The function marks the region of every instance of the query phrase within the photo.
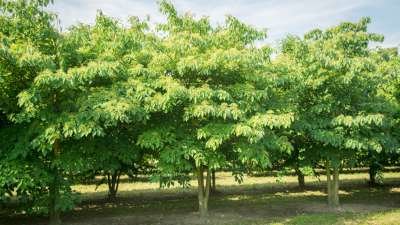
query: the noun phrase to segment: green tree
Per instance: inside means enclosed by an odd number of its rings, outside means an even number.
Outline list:
[[[162,35],[156,45],[148,68],[159,76],[161,83],[154,83],[163,89],[163,94],[154,96],[150,99],[165,110],[164,115],[154,115],[147,131],[139,136],[138,144],[142,147],[160,151],[158,166],[161,176],[173,179],[182,178],[183,183],[191,171],[198,179],[198,202],[200,215],[205,219],[208,209],[212,170],[229,167],[235,172],[241,168],[265,168],[270,165],[269,155],[271,150],[291,150],[291,145],[285,137],[278,135],[275,131],[289,127],[292,121],[292,115],[282,110],[282,103],[279,99],[280,94],[276,87],[278,78],[268,71],[271,49],[267,46],[257,47],[256,42],[264,39],[266,35],[264,31],[260,31],[242,23],[232,16],[226,18],[225,24],[213,28],[206,17],[196,19],[188,14],[180,15],[170,3],[161,1],[161,11],[167,18],[167,22],[157,26]]]
[[[25,209],[29,212],[41,210],[42,194],[45,190],[44,185],[48,179],[48,174],[44,171],[37,153],[30,151],[31,147],[29,143],[29,138],[32,133],[27,129],[28,125],[15,125],[9,121],[10,116],[20,111],[17,100],[17,95],[23,90],[29,87],[39,72],[48,67],[55,67],[52,58],[55,53],[54,43],[58,40],[59,36],[58,32],[53,25],[55,19],[54,15],[45,11],[44,7],[50,2],[45,0],[31,1],[25,1],[21,0],[13,1],[2,0],[0,3],[0,129],[1,141],[0,152],[1,158],[0,167],[1,179],[0,177],[1,199],[5,200],[15,192],[19,200],[25,205]]]
[[[66,197],[70,196],[68,174],[86,171],[88,169],[85,164],[83,155],[78,151],[73,151],[75,146],[90,137],[102,136],[106,134],[107,128],[116,126],[120,123],[144,121],[146,117],[146,110],[141,106],[132,82],[135,82],[135,77],[141,74],[141,60],[146,60],[140,52],[143,48],[145,35],[144,34],[145,24],[133,18],[131,18],[131,27],[125,28],[117,22],[99,13],[94,26],[81,25],[73,27],[65,34],[61,35],[53,42],[54,54],[38,72],[33,81],[28,88],[18,94],[18,104],[23,111],[11,116],[14,121],[27,125],[31,133],[29,142],[32,150],[39,153],[40,162],[49,174],[48,193],[48,208],[51,224],[60,224],[60,210],[72,208],[72,204],[66,205]],[[125,102],[120,96],[126,96]]]
[[[152,156],[151,152],[145,151],[136,145],[137,135],[135,135],[135,131],[139,130],[137,125],[134,130],[130,127],[124,128],[120,126],[105,132],[106,136],[89,138],[81,143],[79,147],[83,152],[83,156],[88,164],[89,169],[88,173],[83,173],[83,179],[92,178],[97,175],[104,177],[96,184],[99,185],[105,182],[108,186],[108,199],[115,202],[120,182],[121,175],[126,175],[131,178],[135,178],[140,174],[145,174],[154,169],[151,163]]]
[[[380,69],[379,57],[369,47],[369,43],[375,41],[382,41],[383,36],[367,32],[367,27],[371,19],[365,17],[356,23],[346,22],[326,30],[313,30],[301,38],[290,36],[282,42],[282,52],[277,58],[277,64],[281,66],[279,70],[287,80],[293,84],[290,90],[295,106],[295,122],[292,128],[303,135],[312,142],[312,146],[306,150],[312,152],[311,156],[324,164],[327,176],[328,202],[331,207],[339,207],[339,172],[342,167],[354,165],[357,154],[364,151],[380,151],[394,147],[393,137],[389,131],[394,122],[392,118],[394,111],[392,106],[379,91],[386,82]]]
[[[385,85],[382,86],[380,91],[387,101],[391,102],[392,107],[395,112],[393,117],[395,118],[394,124],[389,132],[395,137],[398,143],[399,138],[398,127],[400,107],[399,106],[399,94],[400,62],[400,58],[398,54],[398,48],[378,48],[374,51],[376,60],[379,65],[379,71],[385,81]],[[388,149],[382,149],[385,151],[378,152],[374,151],[362,152],[359,156],[359,165],[369,167],[369,184],[373,186],[383,182],[383,175],[382,171],[385,166],[394,166],[398,165],[400,153],[398,148],[390,148]]]

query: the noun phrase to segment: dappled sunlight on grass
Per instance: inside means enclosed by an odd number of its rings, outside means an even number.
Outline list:
[[[280,196],[304,196],[302,197],[309,196],[326,196],[326,193],[325,193],[321,191],[306,191],[302,192],[278,192],[273,195]]]
[[[367,174],[345,174],[341,176],[340,191],[341,210],[334,210],[328,207],[326,200],[326,183],[323,175],[318,178],[312,177],[306,177],[306,189],[297,188],[297,178],[293,176],[286,176],[279,180],[284,182],[277,182],[277,177],[245,177],[244,182],[240,184],[236,183],[230,173],[217,173],[217,192],[211,194],[209,203],[210,217],[210,224],[256,224],[305,225],[312,224],[323,225],[332,224],[355,225],[385,225],[399,225],[400,211],[389,211],[400,206],[400,173],[391,173],[385,174],[385,186],[369,187],[366,181]],[[193,179],[189,188],[184,188],[177,186],[159,189],[159,183],[148,183],[140,181],[133,183],[126,179],[120,185],[117,200],[110,202],[107,198],[107,185],[101,185],[95,190],[96,185],[75,185],[73,189],[81,193],[82,203],[77,206],[74,211],[65,215],[65,217],[75,221],[74,225],[88,225],[80,219],[94,222],[88,224],[159,224],[159,220],[168,221],[172,223],[180,220],[182,224],[198,224],[193,222],[198,220],[197,207],[197,185]]]
[[[243,191],[247,193],[257,191],[271,191],[278,192],[284,189],[292,189],[297,187],[297,176],[283,176],[279,178],[271,176],[267,177],[261,177],[245,176],[243,181],[240,185],[236,182],[230,173],[226,172],[218,172],[216,181],[217,185],[217,190],[222,191],[226,193]],[[142,197],[144,198],[155,194],[160,195],[196,195],[197,182],[193,179],[190,183],[190,188],[183,188],[179,186],[173,186],[169,188],[159,188],[159,183],[143,182],[124,182],[120,184],[119,189],[118,196],[123,198],[136,197]],[[82,194],[82,199],[95,199],[104,198],[107,194],[108,188],[106,184],[99,185],[96,190],[96,185],[91,184],[89,185],[74,185],[72,189]],[[341,188],[344,186],[349,185],[358,185],[367,183],[368,175],[367,173],[358,173],[354,174],[340,174],[341,195],[348,195],[349,193]],[[307,187],[312,187],[325,188],[325,175],[318,176],[320,177],[308,176],[305,177]],[[398,173],[392,172],[384,173],[385,182],[390,182],[400,179],[400,174]],[[302,195],[297,193],[290,193],[290,196]],[[325,192],[320,192],[319,195],[323,196]]]
[[[339,190],[339,195],[350,195],[351,193],[347,191],[341,190]]]
[[[396,210],[387,211],[379,212],[375,212],[358,214],[352,213],[328,213],[308,214],[304,214],[296,216],[289,218],[284,218],[280,220],[273,222],[269,222],[261,220],[255,221],[252,223],[247,223],[253,225],[263,224],[276,225],[315,225],[313,224],[322,225],[333,225],[331,224],[340,225],[400,225],[400,210]]]
[[[346,219],[353,219],[353,218],[351,214],[345,214],[340,216],[336,214],[331,213],[321,213],[323,214],[307,215],[300,215],[280,222],[272,223],[270,224],[277,225],[322,225],[343,224],[348,224],[350,223],[346,223]]]
[[[247,197],[245,196],[232,196],[225,198],[228,200],[234,201],[247,199]]]
[[[394,210],[384,212],[372,213],[363,220],[360,224],[365,225],[369,224],[390,225],[399,225],[400,223],[400,210],[398,209]]]

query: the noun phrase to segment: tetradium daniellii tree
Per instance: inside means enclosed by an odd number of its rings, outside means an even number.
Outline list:
[[[18,104],[22,111],[11,116],[15,122],[26,124],[32,133],[30,137],[31,149],[40,153],[41,163],[49,174],[48,191],[48,208],[51,224],[60,224],[60,210],[72,208],[72,202],[66,200],[70,193],[67,175],[82,172],[88,169],[83,156],[83,148],[78,148],[80,141],[105,135],[110,127],[118,128],[120,124],[129,123],[141,123],[148,118],[147,112],[141,103],[140,80],[143,74],[142,68],[146,61],[146,55],[142,51],[146,42],[145,30],[147,25],[132,17],[129,27],[124,27],[116,21],[99,13],[93,26],[83,24],[70,28],[67,33],[60,34],[53,42],[54,53],[38,71],[31,84],[23,91],[18,94]]]
[[[0,168],[0,190],[1,199],[7,199],[5,192],[10,196],[15,193],[23,208],[26,212],[40,211],[43,200],[43,195],[49,176],[48,172],[43,168],[41,154],[33,150],[29,140],[32,133],[27,124],[14,124],[9,120],[12,115],[20,112],[17,96],[23,90],[28,88],[41,71],[47,68],[55,68],[54,58],[56,54],[55,44],[61,36],[53,25],[55,20],[54,15],[43,10],[50,1],[45,0],[29,1],[18,0],[14,1],[0,1],[0,130],[1,140],[0,153],[1,157]]]
[[[286,138],[277,134],[275,130],[289,127],[293,119],[292,114],[281,110],[280,94],[276,87],[277,77],[268,71],[271,49],[267,46],[256,46],[257,41],[262,41],[267,36],[264,32],[242,23],[232,16],[228,16],[223,25],[213,27],[207,17],[196,19],[189,14],[180,15],[172,5],[164,1],[160,3],[161,11],[167,18],[167,22],[158,25],[160,39],[155,43],[148,69],[159,76],[158,86],[164,94],[154,95],[150,100],[166,110],[165,115],[155,115],[148,125],[149,130],[139,136],[138,144],[142,147],[159,150],[159,170],[161,176],[172,178],[185,177],[181,175],[193,172],[198,179],[198,201],[200,215],[204,218],[207,214],[212,170],[224,167],[258,167],[266,168],[270,163],[269,150],[290,150],[291,147]]]
[[[393,116],[394,122],[390,130],[390,133],[398,143],[399,137],[398,129],[400,107],[399,106],[399,92],[400,70],[400,58],[398,52],[398,48],[393,47],[391,48],[385,48],[379,47],[373,50],[373,58],[375,59],[378,66],[379,73],[381,74],[381,79],[385,81],[383,86],[381,86],[379,91],[381,95],[385,97],[385,99],[391,103],[393,111],[395,112]],[[358,155],[359,166],[369,167],[369,184],[373,186],[383,182],[383,176],[382,171],[385,166],[394,166],[398,165],[399,161],[400,152],[398,148],[387,148],[382,151],[367,151],[363,152]]]
[[[393,148],[395,144],[389,130],[393,123],[393,107],[380,91],[387,81],[383,79],[384,75],[380,69],[380,64],[376,59],[375,52],[368,47],[371,42],[382,41],[383,36],[367,32],[367,27],[371,19],[365,17],[356,23],[346,22],[323,31],[317,29],[308,33],[302,38],[290,36],[283,41],[282,52],[276,59],[280,73],[287,75],[287,80],[293,84],[289,89],[295,106],[295,122],[292,126],[294,130],[304,136],[305,140],[311,140],[313,144],[306,150],[314,153],[309,155],[323,163],[326,168],[328,196],[328,202],[331,207],[339,207],[339,172],[341,167],[354,165],[358,153],[368,151],[380,151]]]

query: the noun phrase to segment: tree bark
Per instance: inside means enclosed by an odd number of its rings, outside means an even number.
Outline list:
[[[207,169],[206,181],[204,184],[204,168],[203,166],[199,166],[197,173],[198,185],[198,197],[199,209],[200,217],[203,219],[207,218],[208,212],[208,203],[210,191],[211,183],[211,170]]]
[[[49,224],[52,225],[60,225],[61,223],[60,216],[60,212],[57,206],[59,199],[59,178],[56,176],[53,181],[51,185],[50,183],[49,190],[49,196],[50,200],[49,205]]]
[[[332,204],[332,188],[331,171],[330,164],[327,160],[326,165],[326,169],[327,183],[327,187],[328,201],[328,205],[331,206]]]
[[[60,212],[58,205],[60,197],[60,177],[59,172],[57,166],[53,165],[51,165],[52,174],[53,178],[52,181],[49,186],[49,225],[61,225]],[[61,151],[60,146],[59,139],[58,141],[57,139],[53,145],[53,149],[54,159],[57,159],[59,156]]]
[[[305,187],[305,177],[304,175],[299,168],[297,168],[295,169],[298,180],[298,182],[299,188],[304,189]]]
[[[212,170],[211,176],[212,174],[212,179],[211,192],[214,193],[216,192],[216,181],[215,170]]]
[[[330,208],[334,208],[335,209],[339,207],[340,206],[339,199],[339,167],[335,165],[332,169],[330,164],[327,160],[326,165],[327,187],[328,197],[328,204]]]
[[[369,185],[374,186],[376,186],[377,185],[376,178],[378,171],[378,170],[377,166],[373,164],[369,166]]]
[[[338,208],[340,204],[339,201],[339,169],[338,167],[334,167],[333,172],[333,177],[332,200],[332,204],[333,208]]]
[[[370,167],[369,172],[369,184],[373,186],[376,185],[376,178],[375,180],[376,176],[376,172]]]
[[[108,173],[107,176],[108,188],[109,190],[108,197],[110,201],[115,201],[119,186],[121,172],[119,171],[114,171],[116,172]]]

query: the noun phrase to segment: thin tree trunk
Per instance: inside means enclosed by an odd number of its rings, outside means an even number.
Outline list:
[[[207,213],[204,206],[204,183],[203,172],[203,168],[201,165],[198,169],[197,180],[198,178],[198,198],[199,208],[200,216],[202,217],[206,216],[206,212]]]
[[[376,176],[376,172],[372,170],[374,169],[370,168],[369,171],[369,184],[373,186],[376,185],[376,178],[375,180]]]
[[[115,172],[107,174],[107,181],[109,190],[108,197],[110,201],[115,201],[119,186],[121,172],[119,171],[115,171]]]
[[[340,204],[339,201],[339,167],[337,166],[333,166],[333,173],[331,173],[332,168],[329,162],[328,160],[326,163],[327,188],[328,196],[328,206],[334,209],[338,208]]]
[[[331,174],[331,170],[329,161],[327,161],[326,164],[326,168],[327,184],[327,188],[328,200],[328,204],[331,208],[332,204],[332,185]]]
[[[117,177],[117,182],[116,180],[117,184],[116,182],[116,188],[115,189],[117,194],[119,187],[121,172],[122,171],[119,171]]]
[[[203,219],[207,218],[208,212],[208,203],[210,191],[211,183],[211,170],[207,169],[206,181],[204,184],[204,168],[203,166],[199,166],[197,173],[198,185],[198,195],[199,209],[200,217]]]
[[[59,179],[56,174],[56,178],[55,176],[51,185],[50,183],[49,190],[49,196],[50,200],[49,205],[49,224],[52,225],[60,225],[61,223],[59,210],[57,206],[59,199]]]
[[[58,169],[55,166],[51,165],[52,166],[51,170],[53,171],[52,175],[53,177],[52,181],[49,186],[49,225],[59,225],[61,224],[60,213],[58,206],[60,195],[60,177]],[[61,152],[59,140],[56,140],[54,144],[53,145],[53,149],[54,159],[58,158]]]
[[[216,192],[216,180],[215,171],[213,168],[211,175],[212,175],[212,179],[211,192],[214,193]]]
[[[378,171],[375,165],[370,165],[369,170],[369,184],[372,186],[376,186],[377,184],[376,180],[376,176]]]
[[[304,189],[305,187],[305,179],[304,175],[298,167],[295,169],[298,180],[298,182],[299,188]]]
[[[338,167],[334,167],[333,172],[333,178],[332,199],[332,205],[334,208],[338,208],[340,204],[339,203],[339,169]]]
[[[209,169],[207,169],[206,183],[205,190],[205,200],[204,198],[205,203],[206,215],[208,212],[208,205],[210,193],[211,185],[211,170]]]

